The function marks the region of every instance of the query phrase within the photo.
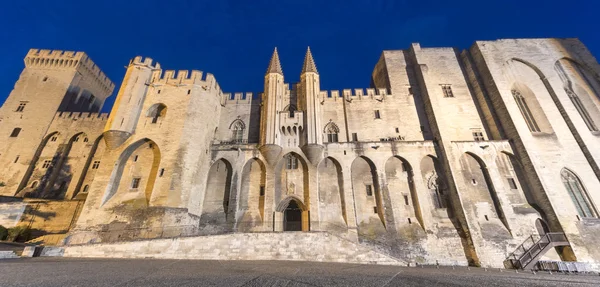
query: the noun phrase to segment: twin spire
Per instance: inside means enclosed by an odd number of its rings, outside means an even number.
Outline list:
[[[301,74],[303,74],[307,72],[311,72],[318,73],[313,57],[309,46],[307,49],[307,51],[305,57],[303,66]]]
[[[275,48],[272,56],[267,70],[267,74],[272,73],[277,73],[283,75],[283,73],[280,62],[278,53],[277,48]],[[308,48],[305,57],[303,66],[301,74],[308,72],[318,73],[312,54],[309,46]]]

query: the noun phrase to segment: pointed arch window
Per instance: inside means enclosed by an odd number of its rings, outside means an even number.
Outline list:
[[[290,170],[297,169],[298,167],[298,158],[291,154],[287,154],[285,158],[286,165],[286,169]]]
[[[561,172],[561,178],[565,187],[567,190],[578,212],[579,216],[584,217],[598,217],[598,214],[589,197],[582,183],[578,177],[571,171],[565,168],[563,168]]]
[[[339,127],[333,122],[331,121],[325,126],[324,131],[324,132],[327,136],[327,141],[330,143],[337,143],[338,141]]]
[[[587,110],[584,106],[577,94],[571,90],[567,88],[565,88],[565,90],[570,99],[584,121],[590,131],[598,131],[598,128],[591,117]]]
[[[528,127],[531,132],[541,132],[541,130],[534,117],[530,109],[527,104],[526,100],[519,91],[515,90],[512,90],[511,92],[520,111],[522,115],[525,120]]]
[[[242,120],[238,119],[235,119],[230,126],[230,130],[232,131],[232,141],[235,143],[241,143],[245,140],[243,138],[244,136],[245,124]]]

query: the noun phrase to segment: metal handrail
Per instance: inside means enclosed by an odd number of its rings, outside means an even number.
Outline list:
[[[556,232],[554,233],[547,233],[542,236],[539,236],[539,240],[535,240],[537,236],[531,235],[508,256],[506,260],[510,260],[514,267],[522,269],[527,265],[543,251],[547,246],[553,242],[566,242],[568,241],[565,234]],[[526,243],[532,243],[532,245],[526,248]],[[521,254],[520,251],[524,251]]]

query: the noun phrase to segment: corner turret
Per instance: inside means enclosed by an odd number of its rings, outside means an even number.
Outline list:
[[[107,145],[110,149],[116,148],[126,141],[135,131],[150,81],[154,70],[161,69],[158,63],[153,64],[153,61],[150,57],[143,60],[141,56],[136,56],[129,64],[123,81],[104,131],[104,138]]]

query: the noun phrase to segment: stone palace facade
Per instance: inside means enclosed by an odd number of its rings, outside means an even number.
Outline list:
[[[287,84],[276,48],[265,73],[263,93],[224,93],[213,74],[196,71],[168,71],[149,58],[136,57],[130,61],[110,115],[98,113],[115,86],[84,53],[31,49],[25,58],[25,67],[0,112],[0,196],[86,201],[66,240],[67,245],[170,236],[212,236],[246,233],[286,233],[285,239],[293,242],[295,234],[324,232],[408,262],[499,266],[526,239],[552,232],[566,235],[569,245],[555,247],[555,257],[573,261],[600,262],[600,167],[600,66],[579,39],[511,39],[476,42],[464,52],[454,48],[423,48],[417,43],[405,50],[384,50],[375,66],[369,88],[322,91],[320,75],[309,48],[306,53],[299,82]]]

